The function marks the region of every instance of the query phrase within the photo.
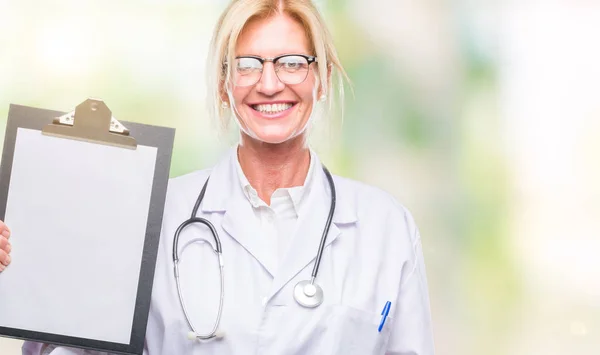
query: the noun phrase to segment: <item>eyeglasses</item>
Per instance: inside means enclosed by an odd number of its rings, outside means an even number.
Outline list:
[[[307,78],[310,64],[317,61],[317,57],[297,54],[291,55],[283,55],[272,58],[264,58],[256,56],[239,56],[235,58],[235,63],[234,82],[236,86],[251,86],[257,83],[261,78],[265,61],[273,63],[275,72],[279,80],[285,84],[291,85],[300,84]]]

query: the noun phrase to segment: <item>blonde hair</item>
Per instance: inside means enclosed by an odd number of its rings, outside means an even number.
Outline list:
[[[329,104],[329,112],[332,108],[333,98],[332,94],[333,80],[337,82],[340,105],[343,107],[344,93],[343,79],[350,81],[340,62],[330,33],[323,19],[314,4],[309,0],[233,0],[223,12],[216,25],[211,42],[208,60],[207,75],[208,80],[207,103],[212,117],[216,117],[221,124],[222,129],[227,130],[230,119],[226,109],[222,107],[222,97],[230,83],[231,71],[227,69],[226,63],[234,63],[235,49],[238,38],[248,22],[258,18],[266,18],[278,14],[286,14],[298,21],[304,28],[312,50],[317,58],[318,75],[317,82],[320,83],[321,95],[325,97]]]

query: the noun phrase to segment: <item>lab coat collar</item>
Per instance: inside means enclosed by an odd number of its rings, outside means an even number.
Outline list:
[[[227,210],[229,205],[235,201],[235,197],[245,197],[236,169],[237,159],[237,154],[236,147],[230,149],[224,158],[220,160],[210,173],[210,180],[200,209],[204,212],[223,212]],[[342,224],[353,223],[357,221],[355,191],[347,188],[343,178],[334,177],[337,199],[336,208],[333,219],[333,223]],[[312,192],[314,186],[324,187],[327,192],[327,200],[326,205],[329,206],[329,189],[327,180],[321,168],[317,168],[322,164],[317,154],[311,150],[311,164],[315,167],[309,171],[312,176],[306,178],[305,187],[303,194],[302,199],[308,199]]]
[[[236,149],[232,148],[227,158],[223,159],[212,169],[204,200],[200,208],[204,213],[225,212],[222,224],[223,229],[253,256],[274,278],[271,296],[275,294],[297,274],[315,259],[316,254],[330,207],[331,197],[327,179],[322,169],[314,168],[303,198],[306,203],[302,203],[302,210],[298,218],[297,226],[277,275],[275,273],[278,257],[272,254],[272,249],[268,247],[266,239],[260,237],[260,226],[245,195],[236,170]],[[334,177],[337,198],[336,207],[327,239],[326,247],[339,237],[340,231],[337,226],[343,224],[349,224],[357,222],[355,191],[347,188],[347,184],[341,179]],[[310,154],[315,160],[315,167],[320,167],[321,163],[316,154]]]
[[[225,158],[221,159],[210,172],[209,179],[204,199],[200,207],[202,211],[207,213],[214,212],[222,212],[226,211],[229,201],[238,194],[244,195],[241,186],[238,182],[239,179],[233,165],[236,154],[235,148],[229,150]]]
[[[259,262],[268,273],[274,275],[277,259],[272,253],[267,240],[261,237],[259,222],[256,218],[250,202],[244,194],[235,165],[237,157],[236,148],[230,150],[229,156],[219,162],[211,171],[207,188],[201,208],[204,213],[225,213],[222,222],[222,229]],[[226,259],[227,251],[223,250]],[[225,238],[225,234],[220,237]]]
[[[291,203],[297,217],[299,214],[300,208],[303,196],[307,194],[313,174],[315,167],[316,154],[311,148],[310,153],[310,160],[308,172],[304,182],[302,186],[297,186],[286,188],[278,188],[272,195],[284,193]],[[258,196],[257,192],[250,184],[241,167],[237,154],[234,162],[235,168],[239,178],[245,196],[255,208],[261,205],[267,206]]]

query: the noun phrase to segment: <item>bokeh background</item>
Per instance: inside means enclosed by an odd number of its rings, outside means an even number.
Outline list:
[[[429,281],[437,355],[529,355],[600,354],[600,0],[517,1],[433,0],[323,0],[317,2],[328,22],[353,85],[348,91],[343,122],[338,116],[316,124],[311,144],[335,173],[373,184],[391,192],[412,211],[421,229]],[[235,139],[235,135],[220,135],[205,106],[205,60],[211,31],[226,0],[99,1],[87,0],[0,0],[0,122],[5,125],[10,103],[67,111],[90,96],[104,99],[117,119],[169,126],[177,128],[171,175],[176,176],[214,164]],[[19,354],[20,341],[0,338],[0,355]]]

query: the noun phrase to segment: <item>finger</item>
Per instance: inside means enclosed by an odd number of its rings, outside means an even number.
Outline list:
[[[0,272],[4,271],[4,270],[6,267],[2,264],[0,264]]]
[[[1,235],[0,236],[0,249],[5,249],[8,244],[9,244],[8,239]]]
[[[9,254],[10,254],[10,253],[12,249],[12,245],[9,243],[8,243],[5,248],[6,253]]]
[[[0,234],[1,235],[5,237],[7,239],[9,238],[11,234],[10,235],[10,230],[5,226],[4,225],[4,229],[0,229],[1,230],[3,231]]]
[[[0,250],[0,263],[6,266],[10,264],[11,259],[10,255],[7,254],[4,250]]]

